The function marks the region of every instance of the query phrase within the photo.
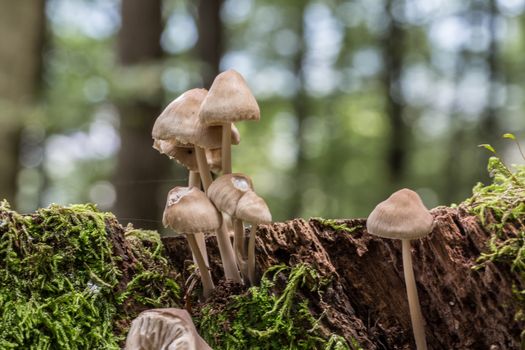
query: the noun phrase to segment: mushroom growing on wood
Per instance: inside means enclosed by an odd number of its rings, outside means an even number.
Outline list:
[[[244,174],[236,173],[223,175],[215,180],[209,188],[208,196],[216,206],[220,210],[234,219],[234,223],[240,223],[240,227],[235,224],[235,250],[237,259],[241,267],[246,263],[243,252],[243,245],[240,236],[244,236],[244,230],[242,220],[252,224],[249,244],[248,255],[247,275],[252,285],[255,281],[255,239],[256,225],[262,223],[267,223],[271,222],[271,214],[264,200],[258,196],[253,190],[253,184],[250,178]]]
[[[169,227],[179,233],[185,234],[191,249],[197,261],[197,265],[200,271],[203,288],[204,296],[206,299],[214,288],[214,286],[209,269],[205,262],[194,236],[195,233],[216,231],[220,227],[222,222],[220,214],[203,192],[195,187],[176,187],[169,191],[166,205],[163,216],[163,223],[165,227]]]
[[[136,318],[132,322],[126,339],[125,350],[189,349],[200,350],[212,350],[206,342],[200,337],[192,321],[190,314],[184,309],[167,308],[165,309],[153,309],[144,311]]]
[[[254,120],[258,121],[260,118],[260,112],[258,104],[242,76],[234,70],[227,70],[217,76],[214,80],[206,97],[202,103],[199,113],[199,118],[204,124],[212,126],[222,126],[222,159],[223,163],[222,167],[224,175],[232,172],[231,159],[231,147],[232,141],[231,124],[238,121],[247,120]]]
[[[235,259],[241,270],[246,275],[247,272],[245,267],[246,263],[243,256],[244,238],[244,229],[242,221],[236,219],[234,216],[237,204],[242,196],[248,191],[253,190],[253,185],[252,181],[248,176],[238,173],[233,174],[226,174],[219,177],[213,182],[209,189],[208,194],[209,197],[219,210],[232,219],[234,227],[234,243]]]
[[[410,240],[422,238],[427,235],[432,231],[434,223],[433,218],[417,193],[408,189],[401,189],[393,194],[386,200],[378,204],[369,216],[367,220],[367,230],[371,234],[386,238],[402,240],[402,246],[403,266],[411,319],[416,345],[418,350],[426,350],[427,348],[424,327],[424,322],[421,311],[412,264]]]
[[[210,127],[202,124],[198,116],[198,112],[202,102],[206,96],[207,92],[205,89],[192,89],[183,94],[169,104],[157,119],[154,125],[152,135],[155,140],[167,140],[174,146],[194,147],[198,171],[201,177],[205,193],[212,181],[210,170],[206,156],[205,149],[215,149],[221,147],[221,127]],[[227,231],[221,230],[217,231],[218,241],[221,258],[225,267],[225,274],[227,278],[240,282],[240,276],[237,269],[233,270],[227,269],[228,264],[227,260],[234,259],[234,253],[231,244],[227,238],[221,239],[220,235],[227,235]],[[230,130],[234,136],[229,141],[239,143],[240,137],[238,131],[232,123]],[[199,237],[198,240],[200,246],[204,245],[204,238]]]
[[[255,236],[258,223],[259,224],[264,224],[271,223],[272,217],[269,209],[265,201],[254,192],[252,191],[247,191],[239,200],[235,213],[235,217],[251,224],[250,236],[248,248],[248,278],[253,286],[255,283]]]

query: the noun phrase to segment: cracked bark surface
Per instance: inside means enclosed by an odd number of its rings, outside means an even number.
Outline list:
[[[402,268],[401,241],[381,239],[366,233],[366,219],[335,220],[333,225],[328,225],[319,219],[295,219],[287,222],[259,226],[256,245],[258,271],[263,271],[275,264],[284,263],[291,266],[304,262],[309,264],[332,281],[323,295],[306,295],[315,314],[322,317],[321,326],[327,333],[336,333],[348,339],[355,338],[364,349],[415,349],[410,323],[410,318]],[[485,249],[492,233],[462,206],[455,208],[439,207],[431,211],[436,223],[434,230],[428,237],[411,242],[417,288],[426,325],[427,342],[430,349],[517,349],[520,345],[520,334],[525,324],[513,319],[518,307],[512,293],[513,284],[523,290],[523,283],[518,275],[497,264],[487,263],[483,269],[473,270],[476,260]],[[179,266],[188,256],[184,240],[171,238],[164,241],[175,264]],[[216,281],[222,276],[214,238],[210,237],[208,242]],[[512,223],[505,226],[505,233],[511,236],[525,228]],[[335,225],[345,225],[349,230],[333,229]],[[232,288],[227,284],[221,284],[219,288]],[[180,254],[182,248],[186,255]]]

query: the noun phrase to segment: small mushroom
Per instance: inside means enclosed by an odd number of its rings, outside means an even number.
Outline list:
[[[244,229],[242,221],[235,218],[235,212],[238,202],[245,193],[253,189],[253,185],[252,181],[248,176],[238,173],[233,174],[226,174],[219,177],[213,182],[208,191],[208,196],[220,211],[233,221],[234,233],[234,243],[235,259],[241,270],[246,276],[247,272],[245,267],[246,263],[243,255],[244,241]]]
[[[141,312],[132,322],[126,339],[125,350],[146,350],[171,349],[212,350],[206,342],[201,338],[196,329],[189,313],[183,309],[168,308],[164,309],[152,309]]]
[[[244,257],[243,251],[244,245],[244,233],[243,220],[252,224],[248,249],[248,261],[246,274],[253,285],[255,282],[255,239],[256,225],[262,223],[267,223],[271,222],[271,214],[264,200],[258,196],[253,190],[253,184],[250,178],[244,174],[237,173],[223,175],[215,180],[210,187],[208,193],[209,197],[219,210],[233,218],[234,226],[234,245],[237,260],[242,270],[246,263]]]
[[[248,247],[248,277],[252,285],[255,285],[256,280],[255,277],[255,236],[258,224],[264,224],[271,223],[272,217],[269,209],[265,201],[254,192],[252,191],[247,191],[239,200],[235,213],[235,217],[243,221],[251,224],[250,237]]]
[[[220,214],[203,192],[195,187],[176,187],[169,191],[166,205],[163,216],[163,223],[165,227],[169,227],[179,233],[185,234],[191,249],[197,261],[197,265],[200,271],[205,299],[209,296],[214,287],[210,272],[196,241],[194,234],[203,232],[212,232],[218,230],[221,226],[222,220]]]
[[[230,124],[235,122],[245,120],[254,120],[258,121],[260,118],[260,112],[258,104],[242,76],[234,70],[227,70],[216,77],[213,82],[208,94],[202,103],[199,113],[199,118],[204,124],[212,126],[222,126],[222,167],[224,175],[232,172],[231,159],[231,150],[232,136]]]
[[[370,234],[386,238],[402,240],[402,246],[403,266],[411,319],[415,341],[418,350],[426,350],[427,348],[424,327],[424,322],[420,306],[415,280],[412,263],[410,240],[422,238],[427,235],[432,231],[434,223],[433,218],[417,193],[408,189],[401,189],[393,194],[386,200],[378,204],[369,216],[367,220],[367,229]]]

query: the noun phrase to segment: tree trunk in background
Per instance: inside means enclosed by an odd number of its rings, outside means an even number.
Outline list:
[[[307,116],[307,111],[308,97],[304,87],[305,80],[303,67],[303,63],[305,51],[304,32],[304,11],[308,3],[300,2],[296,9],[299,22],[296,24],[297,28],[296,33],[300,41],[298,50],[293,59],[294,73],[298,80],[299,86],[297,95],[292,99],[292,107],[294,112],[297,125],[295,138],[297,145],[297,151],[295,165],[292,171],[292,176],[291,180],[292,192],[290,198],[289,212],[287,217],[299,217],[303,211],[302,194],[307,187],[305,183],[305,178],[307,167],[307,160],[305,156],[305,127],[304,122]]]
[[[220,9],[224,0],[200,0],[198,7],[198,31],[199,37],[197,45],[198,51],[198,55],[203,65],[201,71],[204,87],[209,89],[216,75],[219,75],[219,66],[223,51],[223,45],[222,24],[220,16]]]
[[[20,138],[25,108],[31,107],[36,97],[39,85],[42,62],[42,52],[45,36],[45,0],[21,1],[0,0],[0,139],[0,199],[7,198],[13,205],[16,192],[16,179],[19,167],[18,160]]]
[[[117,194],[117,203],[114,212],[125,221],[135,222],[142,227],[159,228],[165,199],[164,187],[159,179],[164,179],[169,176],[170,163],[167,158],[152,149],[151,131],[154,122],[161,110],[161,95],[155,102],[131,98],[125,101],[120,101],[118,106],[121,119],[120,129],[121,145],[115,179]],[[118,56],[120,63],[124,66],[130,66],[160,59],[162,55],[162,49],[160,45],[160,38],[163,29],[160,0],[123,0],[121,5],[122,25],[118,38]]]
[[[481,118],[479,126],[480,130],[479,137],[479,144],[488,143],[496,147],[500,141],[500,130],[498,120],[498,110],[497,101],[498,97],[499,83],[503,83],[500,70],[499,64],[497,36],[497,28],[498,12],[496,0],[490,0],[485,5],[485,10],[488,15],[489,48],[486,52],[486,59],[488,70],[489,88],[487,98],[487,105]],[[486,162],[486,157],[481,157],[480,162],[482,167]],[[479,26],[484,25],[483,21]]]
[[[404,33],[402,26],[396,22],[391,13],[393,6],[397,0],[387,0],[386,9],[389,24],[385,32],[385,36],[382,42],[384,69],[384,75],[383,79],[385,94],[387,98],[385,107],[390,123],[390,134],[387,143],[387,163],[391,185],[396,186],[402,181],[405,174],[406,161],[410,139],[410,133],[408,128],[403,119],[403,106],[401,99],[400,79],[403,65]]]

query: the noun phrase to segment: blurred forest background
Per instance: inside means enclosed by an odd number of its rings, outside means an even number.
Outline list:
[[[115,211],[123,223],[129,221],[140,227],[158,227],[168,188],[187,183],[187,171],[152,149],[151,126],[164,105],[189,88],[209,86],[217,73],[233,67],[245,77],[261,106],[261,121],[240,123],[241,145],[233,147],[234,170],[252,175],[257,191],[267,200],[277,221],[298,216],[349,217],[366,216],[375,205],[395,190],[406,185],[418,191],[429,207],[463,200],[477,181],[488,181],[485,169],[488,153],[476,145],[491,142],[509,163],[519,162],[516,146],[501,139],[502,132],[512,132],[523,140],[525,125],[525,0],[223,0],[180,1],[176,0],[0,0],[0,196],[8,199],[16,209],[25,212],[53,203],[95,202],[101,209]]]

